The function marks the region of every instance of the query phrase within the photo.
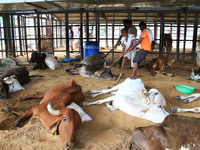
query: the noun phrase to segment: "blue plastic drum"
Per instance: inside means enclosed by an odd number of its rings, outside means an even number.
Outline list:
[[[99,54],[99,42],[93,41],[85,41],[84,44],[84,58],[86,58],[86,57],[91,55],[94,54]]]

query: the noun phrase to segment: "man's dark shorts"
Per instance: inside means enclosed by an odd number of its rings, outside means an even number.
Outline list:
[[[140,49],[140,50],[137,54],[133,60],[133,63],[136,63],[140,64],[142,60],[146,57],[149,52],[149,51],[142,49]]]

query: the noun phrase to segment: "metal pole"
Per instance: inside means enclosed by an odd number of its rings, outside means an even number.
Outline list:
[[[159,52],[160,57],[163,53],[163,42],[164,28],[164,13],[161,13],[161,20],[160,33],[160,39]]]
[[[194,24],[193,37],[193,41],[192,54],[192,63],[195,63],[195,54],[196,48],[197,36],[198,22],[198,13],[195,13],[195,20]]]
[[[155,40],[156,38],[157,40],[157,25],[155,20],[154,23],[154,42]]]
[[[96,11],[96,41],[98,41],[98,13]]]
[[[36,49],[40,49],[38,47],[38,42],[37,38],[38,34],[37,36],[36,22],[36,18],[34,18],[34,27],[35,39]]]
[[[3,43],[2,38],[3,38],[1,34],[0,35],[1,41],[1,45],[2,55],[2,59],[4,54],[3,49]],[[0,33],[1,31],[1,19],[0,21]]]
[[[106,48],[108,48],[108,21],[106,21]]]
[[[38,37],[38,48],[40,54],[41,52],[41,42],[40,29],[40,16],[38,12],[37,14],[37,31],[38,35],[37,33]]]
[[[80,43],[81,55],[82,60],[84,56],[83,51],[83,9],[81,9],[80,12]]]
[[[17,16],[18,22],[18,27],[19,39],[20,51],[20,55],[23,56],[22,47],[21,34],[21,28],[20,15]]]
[[[178,13],[177,24],[177,46],[176,50],[177,56],[176,54],[176,59],[179,60],[179,55],[180,41],[180,29],[181,19],[181,15],[182,14]]]
[[[60,47],[62,47],[62,21],[60,19]]]
[[[87,11],[86,16],[86,36],[88,42],[89,40],[89,13]]]
[[[56,19],[56,48],[58,48],[58,38],[57,40],[58,36],[57,37],[58,30],[57,32],[58,28],[57,25],[58,27],[58,21]]]
[[[24,34],[25,38],[25,46],[27,57],[27,63],[29,61],[28,54],[28,50],[27,37],[26,24],[26,17],[25,15],[23,19],[24,25],[24,32],[25,36]]]
[[[13,15],[11,15],[11,25],[12,29],[11,27],[12,31],[12,47],[13,49],[12,54],[15,58],[16,57],[15,50],[15,39],[14,32],[14,28]]]
[[[186,42],[187,28],[187,12],[185,12],[185,16],[184,29],[184,38],[183,51],[182,63],[184,63],[185,59],[185,54]]]
[[[65,12],[65,31],[66,35],[65,33],[66,38],[65,36],[66,42],[66,55],[68,59],[70,57],[69,50],[69,32],[68,31],[69,27],[68,22],[69,24],[68,19],[68,12]]]
[[[113,13],[113,18],[112,31],[112,49],[114,46],[114,31],[115,17],[115,13]],[[114,61],[114,49],[112,52],[112,61]]]
[[[54,53],[54,37],[53,39],[54,33],[54,26],[53,28],[54,22],[54,18],[52,14],[51,16],[51,42],[52,46],[51,44],[53,55]]]

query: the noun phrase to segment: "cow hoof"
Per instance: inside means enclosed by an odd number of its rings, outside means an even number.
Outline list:
[[[85,106],[84,105],[84,102],[82,102],[78,105],[81,107]]]
[[[6,112],[10,112],[11,110],[11,108],[6,106],[2,109]]]
[[[91,90],[87,90],[89,91],[86,93],[91,94],[92,93]]]
[[[177,112],[177,108],[173,107],[172,106],[171,110],[174,114],[175,113]]]
[[[86,106],[87,106],[87,102],[83,102],[79,104],[83,107]]]
[[[21,121],[20,119],[19,119],[15,121],[14,126],[17,127],[18,127]]]
[[[90,99],[94,97],[92,95],[88,95],[89,100]]]
[[[177,100],[181,100],[181,96],[177,96],[176,99]]]
[[[186,99],[182,101],[186,104],[190,102],[188,101],[190,100]]]

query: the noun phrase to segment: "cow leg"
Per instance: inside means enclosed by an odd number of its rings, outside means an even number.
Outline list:
[[[183,100],[184,103],[189,103],[195,100],[200,97],[200,93],[196,94],[192,94],[188,96],[177,96],[176,99],[179,100]]]
[[[23,114],[24,113],[20,113],[13,110],[9,107],[6,106],[2,109],[4,109],[4,111],[12,114],[17,116],[18,117],[22,116]]]
[[[34,99],[42,99],[43,98],[45,94],[42,95],[33,97],[29,97],[21,98],[20,101],[24,101]]]
[[[38,106],[35,106],[31,108],[20,117],[16,120],[14,124],[16,127],[19,126],[20,123],[23,122],[28,119],[32,116],[34,111]]]
[[[189,112],[200,113],[200,107],[190,108],[189,109],[183,108],[178,108],[172,107],[171,110],[173,113],[182,112]]]
[[[115,86],[110,89],[106,89],[98,91],[94,91],[90,90],[88,92],[90,95],[87,97],[92,98],[93,98],[100,95],[108,93],[115,91],[117,91],[119,87],[120,83],[119,85]]]
[[[113,96],[100,100],[93,102],[83,102],[83,106],[95,105],[95,104],[99,105],[103,103],[113,101],[115,98],[115,96]]]

